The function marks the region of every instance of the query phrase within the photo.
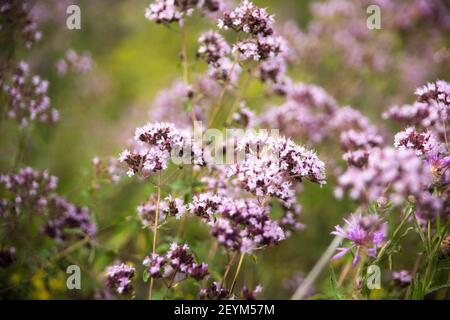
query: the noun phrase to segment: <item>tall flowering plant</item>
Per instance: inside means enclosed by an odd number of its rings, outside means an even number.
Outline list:
[[[0,176],[0,216],[1,220],[0,270],[14,270],[32,261],[38,265],[29,281],[35,282],[40,273],[83,261],[93,283],[86,296],[102,299],[158,299],[179,298],[255,300],[261,295],[272,297],[268,291],[274,284],[254,270],[263,258],[283,250],[283,245],[297,241],[296,233],[307,227],[301,219],[303,201],[318,202],[328,192],[339,204],[352,209],[340,225],[325,230],[321,224],[321,237],[335,237],[308,273],[297,271],[282,284],[295,300],[315,295],[319,277],[330,266],[330,285],[316,297],[365,299],[373,297],[369,284],[374,266],[390,273],[382,279],[386,298],[425,298],[447,287],[444,272],[450,249],[448,230],[450,222],[449,179],[450,154],[448,140],[450,85],[446,80],[438,80],[417,88],[415,102],[389,107],[374,122],[359,109],[345,105],[320,86],[296,81],[295,71],[302,64],[316,68],[320,55],[332,51],[349,71],[370,65],[377,74],[402,67],[388,53],[394,53],[394,37],[371,37],[359,20],[358,5],[344,0],[330,0],[312,4],[312,22],[304,32],[291,22],[283,23],[267,10],[250,1],[200,0],[153,0],[142,14],[152,28],[167,28],[179,46],[180,75],[170,86],[157,93],[147,119],[138,124],[117,155],[106,158],[93,157],[91,179],[83,177],[83,191],[64,192],[65,181],[52,175],[51,171],[27,166],[33,161],[26,157],[30,134],[45,124],[50,128],[64,118],[64,109],[54,110],[50,82],[32,72],[32,65],[19,59],[17,48],[28,50],[42,37],[37,24],[24,5],[14,1],[0,2],[0,32],[7,30],[11,46],[1,64],[0,84],[4,121],[13,125],[19,133],[17,148],[10,165]],[[426,38],[429,31],[441,41],[450,16],[439,1],[429,5],[419,0],[407,5],[386,1],[375,1],[384,8],[390,8],[390,24],[396,35],[411,32],[412,27],[393,12],[402,9],[427,28],[418,38]],[[66,48],[54,64],[56,75],[62,79],[72,73],[82,77],[94,67],[91,55]],[[98,202],[112,201],[103,188],[123,192],[134,207],[130,210],[120,203],[114,210],[126,211],[126,218],[113,223],[113,214],[101,211]],[[418,255],[410,265],[398,267],[396,258],[414,251]],[[396,58],[402,61],[419,59],[413,50],[403,50]],[[200,31],[193,27],[197,18],[206,20],[212,29]],[[252,94],[262,91],[264,106],[258,106]],[[400,124],[402,130],[394,134],[387,128]],[[83,205],[71,201],[77,192],[83,200]],[[295,251],[291,259],[301,261],[302,255]],[[337,35],[332,31],[334,24],[342,27]],[[195,51],[188,40],[197,38]],[[28,249],[29,238],[38,249]],[[124,228],[115,234],[116,223]],[[7,288],[5,296],[16,292]],[[408,78],[406,70],[399,77]]]

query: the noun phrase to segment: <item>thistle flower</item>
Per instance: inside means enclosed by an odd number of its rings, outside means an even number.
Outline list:
[[[443,149],[441,144],[437,141],[433,134],[429,131],[425,132],[417,132],[414,127],[408,127],[404,131],[398,132],[395,136],[394,141],[394,147],[401,150],[404,149],[413,149],[418,156],[427,155],[437,153]]]
[[[9,82],[3,84],[3,89],[7,96],[7,105],[8,107],[7,116],[12,119],[16,119],[22,127],[28,126],[31,121],[36,121],[48,123],[55,123],[59,118],[59,114],[57,110],[50,108],[50,99],[47,95],[48,85],[48,81],[42,79],[36,75],[30,78],[28,64],[21,62],[16,66]]]
[[[412,280],[412,278],[408,270],[401,270],[399,271],[393,271],[392,274],[392,278],[394,282],[394,284],[400,287],[405,287],[409,286]]]
[[[243,32],[251,34],[255,36],[260,35],[267,36],[273,34],[273,23],[274,21],[273,16],[269,15],[265,9],[259,8],[251,2],[247,0],[243,0],[233,11],[224,13],[222,18],[218,20],[218,27],[221,29],[231,29],[237,32]]]
[[[379,246],[386,238],[387,234],[387,224],[381,217],[376,214],[371,214],[363,216],[360,214],[352,214],[349,219],[344,219],[346,224],[344,228],[336,226],[332,234],[342,237],[350,241],[350,247],[343,247],[336,249],[340,252],[334,256],[333,259],[339,259],[351,250],[355,249],[353,262],[353,266],[357,264],[360,258],[361,254],[365,253],[370,257],[375,257]]]
[[[203,57],[208,64],[216,64],[221,58],[230,53],[231,49],[227,42],[225,40],[220,34],[216,32],[211,30],[201,34],[198,40],[200,46],[197,52],[197,57]]]
[[[12,264],[15,261],[16,251],[15,247],[5,247],[0,249],[0,268],[6,268]]]
[[[209,300],[221,300],[226,298],[229,294],[229,290],[223,287],[222,287],[221,283],[216,281],[206,288],[204,288],[200,289],[199,295],[199,299],[202,300],[208,299]]]
[[[169,250],[165,254],[161,255],[153,253],[151,256],[148,256],[144,259],[143,264],[146,268],[146,272],[153,278],[169,278],[176,282],[179,282],[189,277],[197,280],[201,280],[205,278],[209,275],[208,269],[208,265],[204,263],[197,264],[193,255],[190,251],[187,244],[178,245],[177,243],[172,243]]]
[[[131,266],[124,263],[120,263],[115,265],[110,266],[106,269],[107,283],[108,287],[114,290],[119,294],[123,294],[125,295],[131,293],[133,289],[132,283],[132,279],[135,274],[135,268]]]

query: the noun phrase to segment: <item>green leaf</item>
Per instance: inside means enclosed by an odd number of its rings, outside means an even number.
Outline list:
[[[145,283],[148,282],[148,281],[150,277],[150,275],[147,270],[144,270],[143,275],[143,280]]]
[[[442,289],[446,288],[450,288],[450,283],[447,283],[442,285],[436,286],[431,288],[426,291],[426,294],[429,294]]]

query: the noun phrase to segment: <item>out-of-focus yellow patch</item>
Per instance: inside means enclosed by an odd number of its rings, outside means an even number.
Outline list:
[[[33,299],[42,300],[46,300],[50,298],[50,294],[46,287],[45,282],[45,278],[46,274],[43,269],[39,269],[33,276],[31,280],[31,282],[33,289],[31,293],[31,298]]]
[[[65,275],[61,272],[59,272],[55,277],[49,278],[48,283],[48,285],[51,291],[61,291],[66,289],[66,280]]]

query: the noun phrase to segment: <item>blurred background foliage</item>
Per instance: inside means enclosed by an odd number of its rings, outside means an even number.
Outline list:
[[[53,126],[38,125],[32,130],[25,130],[26,146],[23,164],[40,169],[48,168],[50,173],[59,177],[58,190],[73,202],[90,206],[101,232],[97,239],[97,246],[91,250],[79,250],[58,261],[56,267],[51,269],[36,268],[33,274],[28,273],[28,266],[18,266],[7,272],[0,270],[0,296],[7,298],[57,299],[62,298],[92,298],[94,292],[102,287],[100,275],[107,265],[117,260],[129,261],[137,266],[140,281],[142,257],[151,251],[151,234],[142,229],[136,215],[136,206],[155,191],[152,185],[125,178],[118,184],[104,185],[98,190],[92,189],[92,158],[118,155],[136,128],[149,120],[151,115],[151,103],[158,91],[172,84],[181,74],[179,35],[168,28],[150,22],[144,18],[144,10],[150,0],[116,1],[97,1],[81,0],[75,1],[81,8],[82,30],[67,30],[65,23],[66,16],[64,3],[56,6],[53,1],[41,1],[37,4],[47,9],[52,18],[39,25],[44,37],[29,51],[18,52],[19,57],[29,62],[34,72],[49,80],[52,105],[61,111],[61,120]],[[260,298],[290,298],[294,289],[286,285],[286,280],[298,273],[309,271],[333,238],[329,232],[356,206],[349,201],[338,201],[334,198],[331,181],[321,189],[313,185],[306,185],[299,199],[303,208],[302,221],[307,227],[279,245],[259,253],[255,259],[246,259],[241,278],[249,285],[263,284],[264,289]],[[301,62],[289,73],[294,79],[323,86],[342,105],[350,105],[364,112],[375,123],[381,123],[381,112],[395,102],[412,102],[415,85],[402,82],[390,72],[381,73],[372,72],[370,67],[349,70],[340,60],[339,56],[331,52],[313,65]],[[304,29],[310,22],[309,1],[254,1],[276,15],[276,20],[293,19]],[[54,65],[69,48],[90,53],[94,63],[91,71],[83,75],[58,76]],[[10,171],[19,135],[16,123],[3,119],[1,123],[0,172]],[[184,237],[201,260],[206,260],[211,245],[207,229],[196,220],[188,221]],[[194,60],[199,32],[212,28],[208,22],[197,18],[187,19],[188,31],[188,56]],[[68,291],[65,286],[65,268],[70,263],[80,264],[83,274],[81,290]],[[254,84],[248,92],[250,108],[259,109],[266,104],[261,85]],[[397,268],[411,267],[415,256],[402,253],[394,263]],[[195,298],[195,290],[188,290],[195,284],[187,282],[179,293],[175,290],[173,297]],[[318,291],[327,293],[329,282],[328,272],[324,272],[317,284]],[[225,255],[218,255],[214,262],[209,261],[212,270],[219,270],[226,262]],[[159,243],[169,243],[173,233],[167,224]],[[448,75],[448,65],[439,69],[430,81]],[[137,280],[136,297],[145,296],[146,286]],[[42,258],[50,258],[56,250],[35,253]],[[192,67],[193,73],[205,69],[204,63],[199,62]],[[331,146],[318,146],[319,153],[326,153]],[[400,50],[403,38],[396,39]],[[390,31],[383,29],[374,31],[380,33]],[[156,296],[162,297],[163,289]]]

